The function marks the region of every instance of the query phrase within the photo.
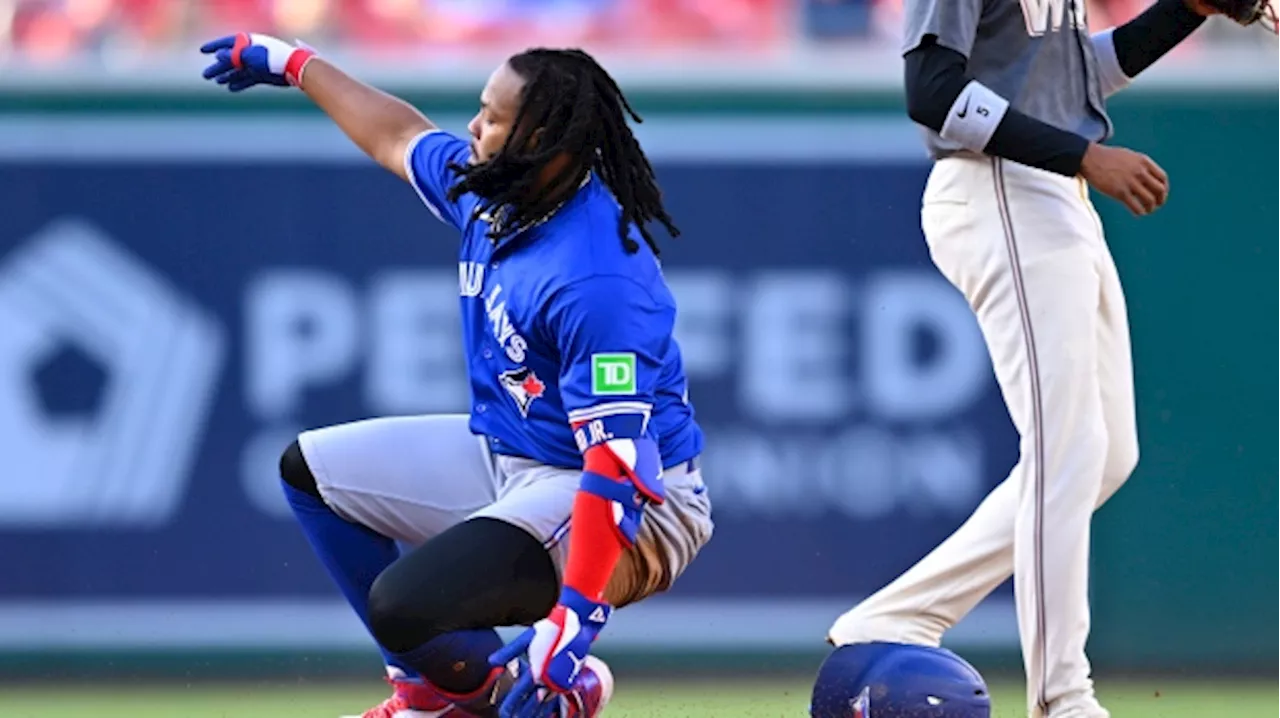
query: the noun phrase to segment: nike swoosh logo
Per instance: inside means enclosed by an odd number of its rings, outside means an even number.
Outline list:
[[[966,102],[964,106],[961,111],[956,116],[961,119],[965,118],[967,115],[971,100],[971,98],[966,98]]]

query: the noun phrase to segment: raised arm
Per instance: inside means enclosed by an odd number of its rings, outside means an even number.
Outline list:
[[[299,76],[301,90],[321,108],[357,146],[379,164],[407,181],[411,180],[407,173],[405,158],[410,145],[417,136],[436,127],[431,121],[409,103],[351,77],[339,68],[320,57],[313,57],[305,64],[305,72]]]
[[[411,180],[404,159],[414,139],[436,127],[422,113],[406,102],[350,76],[319,56],[309,47],[291,45],[277,37],[244,32],[206,43],[199,51],[214,56],[215,62],[205,69],[205,78],[224,84],[233,92],[243,91],[258,84],[272,84],[279,87],[298,86],[373,160],[405,180]]]
[[[407,181],[411,181],[404,158],[414,138],[436,127],[410,104],[353,78],[332,64],[319,57],[313,49],[294,45],[271,36],[253,33],[240,33],[211,41],[201,47],[201,53],[214,55],[215,61],[205,69],[203,76],[238,92],[256,85],[298,86],[327,114],[357,146],[379,164]]]
[[[411,104],[357,80],[320,57],[310,48],[291,44],[263,34],[240,33],[206,43],[200,51],[214,56],[214,62],[205,69],[203,75],[237,93],[256,85],[297,86],[321,108],[358,147],[380,165],[410,183],[433,214],[454,228],[461,228],[467,215],[463,198],[449,196],[455,177],[452,167],[467,163],[470,152],[468,142],[441,131]]]

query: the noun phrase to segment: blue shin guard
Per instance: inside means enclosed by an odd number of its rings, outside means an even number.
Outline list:
[[[398,557],[399,551],[394,541],[365,527],[345,520],[332,511],[320,498],[283,483],[284,493],[308,541],[331,577],[364,624],[368,628],[368,597],[370,588],[378,575]],[[413,669],[398,659],[394,654],[379,646],[388,667],[402,671],[409,677],[416,675]]]

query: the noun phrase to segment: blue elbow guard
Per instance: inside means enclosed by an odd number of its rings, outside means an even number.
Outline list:
[[[629,543],[634,543],[643,515],[644,506],[649,502],[662,503],[665,499],[665,486],[662,481],[661,457],[656,442],[647,438],[633,439],[613,439],[590,446],[584,454],[585,464],[580,489],[612,502],[615,523]]]

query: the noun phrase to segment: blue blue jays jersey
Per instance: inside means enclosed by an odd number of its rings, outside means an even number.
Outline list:
[[[488,236],[489,220],[475,215],[479,199],[471,194],[450,202],[446,192],[458,179],[449,164],[465,165],[471,152],[468,143],[448,133],[432,130],[414,141],[406,156],[406,171],[424,203],[436,216],[462,233],[459,261],[461,317],[471,393],[471,431],[485,437],[494,453],[520,456],[558,467],[581,468],[586,437],[573,429],[606,418],[613,433],[623,426],[632,439],[643,435],[657,441],[665,468],[685,462],[701,453],[703,438],[690,404],[680,351],[672,335],[676,308],[656,258],[633,226],[639,252],[627,254],[616,232],[621,209],[604,183],[593,174],[560,209],[543,222],[503,240],[496,248]]]

